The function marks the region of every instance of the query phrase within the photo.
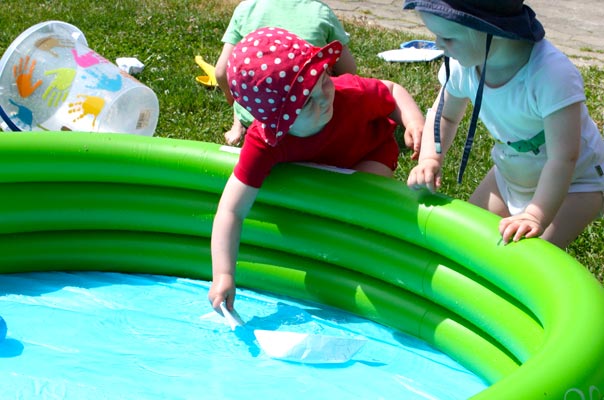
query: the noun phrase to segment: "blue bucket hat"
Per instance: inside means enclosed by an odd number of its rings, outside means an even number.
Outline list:
[[[542,24],[537,20],[534,11],[521,0],[405,0],[403,9],[414,9],[418,11],[429,13],[476,30],[497,36],[512,39],[536,42],[542,39],[545,34]]]
[[[542,25],[536,18],[534,11],[521,0],[405,0],[403,9],[413,9],[440,17],[450,21],[487,34],[485,59],[482,69],[481,77],[475,99],[474,106],[457,180],[461,183],[472,145],[481,106],[488,56],[493,36],[503,37],[509,39],[536,42],[544,38],[545,32]],[[435,117],[434,128],[435,147],[437,152],[441,153],[440,123],[444,102],[444,91],[449,79],[449,58],[444,56],[444,61],[446,76]]]

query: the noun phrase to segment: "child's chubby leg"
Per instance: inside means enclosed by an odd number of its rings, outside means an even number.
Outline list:
[[[392,177],[394,171],[382,163],[376,161],[366,160],[362,161],[353,168],[358,171],[370,173],[377,175],[388,177]]]
[[[399,149],[394,135],[390,136],[385,136],[381,142],[377,144],[375,148],[364,155],[353,168],[354,169],[359,171],[392,178],[398,165]]]
[[[233,146],[238,145],[241,141],[246,132],[246,128],[235,115],[233,119],[233,124],[230,130],[224,133],[225,139],[227,144]]]
[[[553,221],[545,230],[541,237],[546,240],[564,249],[579,236],[590,223],[599,217],[601,217],[604,210],[604,197],[603,192],[591,192],[569,193],[564,200]]]
[[[470,203],[478,206],[502,217],[509,217],[510,213],[505,201],[498,188],[495,176],[494,167],[490,170],[471,196],[469,200]]]

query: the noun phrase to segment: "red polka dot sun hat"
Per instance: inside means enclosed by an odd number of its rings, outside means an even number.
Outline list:
[[[342,46],[337,40],[321,48],[313,46],[293,33],[280,28],[265,27],[252,32],[243,38],[235,47],[228,61],[227,74],[230,90],[235,100],[246,109],[262,124],[264,141],[274,147],[290,128],[322,74],[335,64],[341,54]]]

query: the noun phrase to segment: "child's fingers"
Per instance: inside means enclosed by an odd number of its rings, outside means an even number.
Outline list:
[[[542,232],[539,222],[529,219],[522,219],[518,217],[511,217],[509,218],[504,218],[500,223],[499,229],[504,243],[506,244],[512,241],[517,242],[523,238],[530,238],[539,236]]]
[[[411,149],[415,152],[419,153],[421,147],[422,129],[412,128],[414,129],[406,129],[403,136],[406,147]]]
[[[413,169],[410,173],[408,177],[407,183],[410,188],[417,190],[424,188],[426,188],[432,192],[436,191],[436,188],[440,186],[440,174],[435,174],[431,169],[427,168],[422,168],[418,166]]]

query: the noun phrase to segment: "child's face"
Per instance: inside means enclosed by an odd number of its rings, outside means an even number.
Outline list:
[[[455,23],[429,13],[421,12],[420,15],[426,26],[430,31],[436,35],[436,45],[444,51],[445,55],[456,60],[463,66],[468,67],[480,65],[484,62],[485,52],[486,34],[466,27],[460,24]]]
[[[331,79],[327,73],[323,73],[322,77],[318,81],[311,92],[303,108],[290,129],[290,133],[296,136],[304,137],[309,136],[318,132],[331,120],[333,113],[333,101],[335,92],[335,88]]]

